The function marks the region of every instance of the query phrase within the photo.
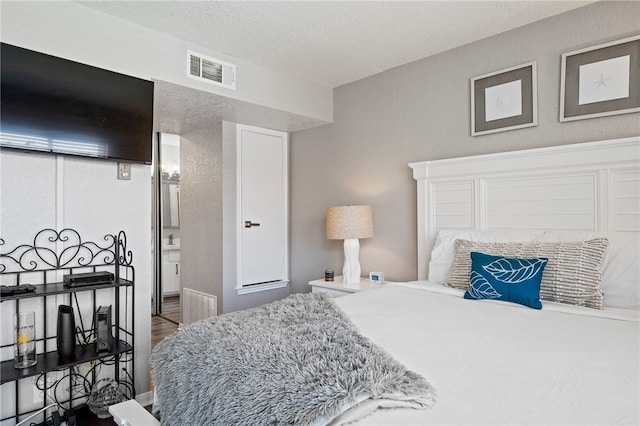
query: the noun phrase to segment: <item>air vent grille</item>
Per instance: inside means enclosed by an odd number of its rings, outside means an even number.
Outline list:
[[[236,66],[232,64],[216,59],[208,57],[192,51],[187,51],[187,77],[206,82],[234,90],[236,81],[235,76]]]

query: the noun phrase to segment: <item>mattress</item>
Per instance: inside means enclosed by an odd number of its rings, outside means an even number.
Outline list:
[[[531,309],[515,304],[485,300],[464,300],[461,293],[426,281],[407,284],[389,284],[378,290],[363,292],[336,299],[337,303],[365,335],[410,369],[421,374],[432,383],[438,394],[436,404],[429,410],[381,410],[357,422],[362,425],[417,424],[522,424],[605,425],[640,424],[640,326],[637,313],[621,311],[601,312],[546,302],[542,310]]]

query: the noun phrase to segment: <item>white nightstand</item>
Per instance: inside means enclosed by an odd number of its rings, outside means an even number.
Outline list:
[[[113,405],[109,407],[109,412],[113,417],[113,421],[120,426],[160,426],[160,422],[134,399],[132,399]]]
[[[326,292],[330,294],[334,297],[338,297],[357,292],[381,288],[384,284],[375,284],[370,282],[368,278],[361,278],[360,283],[352,283],[348,284],[343,282],[343,276],[336,276],[334,282],[329,282],[321,279],[310,281],[309,284],[312,288],[312,292]]]

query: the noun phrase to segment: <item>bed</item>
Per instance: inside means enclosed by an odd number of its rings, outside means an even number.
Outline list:
[[[158,412],[164,424],[235,424],[342,424],[354,421],[362,425],[416,424],[640,424],[640,138],[629,138],[411,164],[417,184],[418,215],[418,280],[333,299],[321,294],[296,295],[275,304],[196,323],[161,343],[152,353],[152,372],[157,392]],[[309,405],[336,396],[326,394],[345,380],[331,372],[313,370],[301,379],[294,372],[322,362],[350,371],[364,364],[380,365],[382,372],[392,371],[393,378],[361,385],[351,374],[330,408]],[[285,372],[277,373],[280,355],[253,359],[254,353],[269,347],[288,347]],[[265,330],[257,330],[286,308],[286,317],[274,321],[295,332],[283,340],[274,340],[286,334],[270,323]],[[212,393],[209,375],[192,373],[199,368],[206,368],[218,387]],[[318,376],[324,377],[321,391],[306,386]],[[349,354],[362,348],[371,351],[351,359]],[[364,381],[384,374],[374,370],[365,374]],[[208,352],[219,352],[220,363],[209,358]],[[266,383],[251,385],[256,376],[268,379]],[[233,365],[252,366],[230,374]],[[353,333],[356,344],[340,340]],[[232,417],[215,417],[217,411],[225,411]],[[487,271],[503,280],[493,282]],[[176,416],[177,410],[186,410],[187,416]],[[519,269],[509,269],[517,259]],[[228,348],[217,343],[230,340]],[[253,337],[239,334],[242,328]],[[530,295],[537,284],[538,295]],[[473,281],[476,275],[486,281]],[[305,342],[303,335],[314,336]]]

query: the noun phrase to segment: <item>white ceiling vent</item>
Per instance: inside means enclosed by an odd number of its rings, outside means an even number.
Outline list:
[[[187,77],[206,82],[230,89],[235,90],[236,79],[235,78],[236,66],[232,64],[191,51],[187,51]]]

